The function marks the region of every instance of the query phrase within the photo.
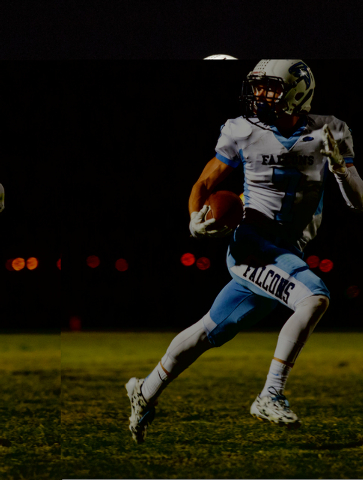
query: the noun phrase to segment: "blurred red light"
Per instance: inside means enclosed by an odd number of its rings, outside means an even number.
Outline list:
[[[14,270],[18,271],[22,270],[25,266],[25,260],[22,258],[17,258],[12,261],[12,266]]]
[[[209,268],[210,266],[210,260],[206,257],[202,257],[198,259],[196,263],[197,268],[201,270],[205,270]]]
[[[94,255],[91,255],[87,257],[87,265],[92,268],[95,268],[99,266],[100,265],[100,261],[98,257]]]
[[[358,286],[353,285],[353,286],[348,287],[346,290],[346,296],[349,298],[354,298],[356,297],[360,294],[360,290]]]
[[[61,257],[56,263],[56,264],[60,271],[61,269]]]
[[[6,260],[5,265],[6,269],[10,271],[14,271],[14,269],[12,265],[12,263],[14,259],[11,258],[11,259]]]
[[[314,268],[318,267],[320,262],[320,258],[319,257],[315,255],[310,255],[306,260],[306,262],[310,268]]]
[[[37,268],[38,266],[38,259],[34,257],[29,257],[26,262],[26,266],[29,270],[33,270]]]
[[[79,317],[75,316],[74,316],[70,318],[69,325],[71,330],[74,331],[80,331],[81,329],[81,320]]]
[[[328,259],[325,259],[321,261],[319,265],[319,269],[323,272],[328,272],[332,270],[333,266],[334,265],[332,261]]]
[[[186,266],[190,266],[194,264],[195,262],[195,257],[193,254],[189,253],[186,253],[182,255],[181,259],[180,259],[182,264]]]
[[[128,268],[128,263],[125,259],[121,258],[115,262],[115,266],[117,270],[123,272],[127,270]]]

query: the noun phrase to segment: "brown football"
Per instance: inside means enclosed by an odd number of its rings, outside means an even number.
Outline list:
[[[241,198],[231,191],[221,190],[212,193],[205,202],[205,204],[210,206],[210,209],[206,216],[206,220],[213,218],[215,218],[216,222],[210,225],[210,229],[218,229],[227,226],[233,230],[241,223],[243,216],[243,204]]]

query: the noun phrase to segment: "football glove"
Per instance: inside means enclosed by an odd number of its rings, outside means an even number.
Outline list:
[[[322,137],[324,144],[325,149],[320,151],[324,156],[328,157],[329,166],[329,170],[333,173],[345,173],[346,169],[345,161],[343,157],[340,153],[338,145],[332,134],[331,130],[327,124],[324,124],[322,131]]]
[[[5,195],[4,188],[2,184],[0,184],[0,212],[2,212],[3,211],[5,207],[4,206],[4,199]]]
[[[189,227],[192,236],[196,238],[207,237],[223,237],[231,233],[233,231],[229,227],[225,226],[219,229],[209,230],[208,231],[208,227],[216,221],[214,218],[207,220],[205,218],[210,208],[208,205],[204,205],[199,212],[192,212]]]

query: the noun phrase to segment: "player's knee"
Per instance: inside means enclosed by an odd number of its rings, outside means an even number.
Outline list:
[[[329,299],[327,296],[323,295],[315,295],[317,296],[313,296],[314,306],[315,304],[315,310],[320,316],[324,314],[328,308],[329,306]]]
[[[329,305],[329,299],[327,296],[323,295],[311,295],[298,304],[298,309],[309,307],[315,310],[326,311]]]
[[[177,359],[181,356],[192,350],[201,351],[208,349],[212,346],[208,340],[207,334],[204,327],[202,319],[190,327],[181,332],[173,339],[168,348],[167,351],[168,356],[172,358]]]
[[[312,323],[319,321],[320,319],[326,311],[329,305],[329,298],[324,295],[314,295],[307,298],[298,305],[298,310],[304,313],[305,316],[310,319]]]

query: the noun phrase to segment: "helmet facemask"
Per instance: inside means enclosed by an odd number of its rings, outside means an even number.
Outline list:
[[[258,75],[249,75],[248,80],[243,82],[241,99],[242,103],[243,116],[248,117],[257,116],[260,121],[268,125],[273,125],[283,111],[284,105],[283,99],[284,97],[285,85],[281,78],[272,76],[266,77],[262,77]]]
[[[309,112],[315,86],[315,81],[311,71],[307,65],[301,60],[285,60],[261,60],[256,66],[253,71],[248,74],[247,80],[243,82],[241,99],[242,109],[242,114],[246,119],[257,116],[260,122],[269,125],[274,125],[276,121],[282,114],[293,115],[299,115]],[[263,88],[263,94],[259,94],[256,87]]]

